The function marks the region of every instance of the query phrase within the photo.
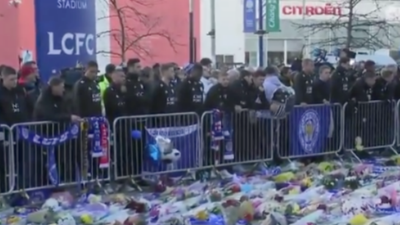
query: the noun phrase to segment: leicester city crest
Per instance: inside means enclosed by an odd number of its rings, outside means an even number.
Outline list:
[[[298,129],[298,136],[301,146],[305,153],[312,153],[315,147],[318,140],[318,136],[320,131],[320,124],[319,117],[316,111],[314,110],[306,110],[301,116]]]
[[[26,128],[21,128],[20,133],[21,131],[21,135],[23,139],[28,139],[29,137],[29,130]]]

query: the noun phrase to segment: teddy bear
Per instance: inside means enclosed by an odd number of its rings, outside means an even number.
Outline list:
[[[175,148],[174,147],[172,142],[171,139],[159,135],[155,137],[156,145],[158,149],[159,153],[159,159],[161,162],[169,164],[170,163],[174,163],[178,161],[181,157],[181,152]]]

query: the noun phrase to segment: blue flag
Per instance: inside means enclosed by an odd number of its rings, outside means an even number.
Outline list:
[[[290,143],[290,156],[301,155],[311,155],[323,152],[326,144],[328,140],[329,128],[331,122],[331,113],[330,106],[324,106],[296,107],[290,115],[289,117]]]
[[[252,33],[256,32],[258,28],[257,26],[256,11],[257,11],[256,2],[255,0],[245,0],[243,3],[243,29],[244,33]]]
[[[56,1],[34,0],[35,4],[36,44],[38,66],[40,70],[41,79],[46,82],[52,74],[53,70],[59,71],[64,68],[73,67],[78,63],[86,63],[91,60],[96,60],[96,9],[95,4],[99,1],[87,0],[62,0]]]
[[[143,172],[153,172],[182,169],[189,169],[197,166],[201,157],[200,152],[200,145],[199,126],[196,124],[194,125],[174,127],[154,128],[146,128],[147,154],[148,162],[143,164]],[[156,137],[161,137],[164,139],[168,139],[171,141],[171,145],[174,150],[173,152],[164,152],[163,147],[157,144]],[[185,172],[181,173],[174,173],[170,176],[182,176]],[[172,159],[170,163],[165,163],[167,159]],[[177,153],[180,155],[173,155]]]

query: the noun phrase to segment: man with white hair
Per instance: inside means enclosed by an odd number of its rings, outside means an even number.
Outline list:
[[[227,72],[229,83],[231,83],[239,79],[240,77],[240,72],[236,69],[231,69],[227,71]]]

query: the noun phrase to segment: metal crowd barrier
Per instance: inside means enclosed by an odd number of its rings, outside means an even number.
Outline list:
[[[312,105],[298,106],[285,118],[275,118],[267,112],[246,110],[232,113],[221,112],[220,124],[225,137],[215,142],[213,132],[213,112],[206,112],[200,117],[195,113],[183,113],[119,117],[108,127],[109,144],[114,143],[109,149],[113,167],[106,169],[96,168],[86,182],[107,181],[112,177],[118,180],[148,175],[167,174],[181,176],[190,171],[201,169],[259,163],[271,160],[275,157],[286,159],[335,154],[343,150],[357,156],[356,151],[361,149],[366,150],[394,149],[395,145],[400,147],[400,102],[373,101],[354,104],[336,105]],[[47,158],[50,148],[39,144],[33,144],[21,138],[17,134],[20,128],[27,128],[29,135],[39,135],[50,138],[59,135],[66,130],[66,125],[52,122],[32,122],[17,124],[12,126],[0,125],[0,143],[4,161],[0,169],[0,195],[55,186],[48,177]],[[59,186],[78,184],[82,180],[76,173],[77,168],[84,160],[82,153],[84,135],[79,135],[59,145],[54,147],[60,181]],[[168,137],[172,143],[166,142]]]
[[[394,148],[396,144],[396,138],[399,132],[398,128],[399,104],[393,101],[388,102],[386,101],[371,101],[369,102],[347,103],[343,106],[343,111],[344,127],[343,131],[344,141],[343,149],[348,152],[349,152],[356,158],[360,160],[357,152],[361,151],[382,150],[391,150],[395,155],[397,152]]]
[[[113,154],[115,163],[115,168],[114,172],[116,180],[138,177],[147,174],[151,175],[169,173],[181,174],[190,169],[197,168],[202,164],[202,147],[200,123],[198,115],[194,113],[186,113],[166,114],[119,117],[113,122],[113,140],[114,150]],[[159,137],[167,137],[171,139],[172,143],[161,150],[155,148],[151,149],[152,146],[147,146],[146,143],[150,143],[154,145]],[[150,157],[148,152],[153,150],[154,157]],[[167,163],[176,161],[178,163]]]
[[[11,130],[9,126],[2,124],[4,125],[0,125],[0,141],[1,155],[3,159],[3,161],[1,165],[0,166],[0,183],[1,181],[0,188],[0,194],[6,193],[10,193],[13,189],[15,185],[15,178],[14,180],[15,172],[15,163],[13,159],[13,138],[11,134]]]
[[[293,111],[285,118],[275,119],[274,127],[271,131],[277,152],[277,156],[283,159],[289,159],[302,158],[312,156],[319,156],[339,153],[343,144],[343,114],[341,104],[333,104],[329,105],[325,104],[316,104],[314,105],[301,105],[295,106]]]
[[[224,134],[223,140],[218,140],[217,147],[212,147],[214,138],[212,134],[213,113],[212,111],[203,113],[201,120],[201,126],[203,129],[203,157],[204,159],[203,168],[211,167],[218,166],[216,167],[231,166],[240,163],[256,163],[271,160],[273,157],[272,151],[273,147],[272,131],[272,119],[265,117],[263,117],[261,113],[257,114],[257,112],[249,110],[244,110],[240,112],[220,112],[221,114],[222,131]]]
[[[68,137],[64,135],[65,142],[55,145],[49,144],[52,142],[58,142],[58,140],[63,138],[62,136],[72,125],[45,121],[43,122],[35,122],[19,123],[12,126],[8,129],[8,144],[12,150],[8,157],[11,164],[8,170],[11,175],[9,181],[10,187],[7,193],[11,193],[26,192],[49,187],[60,186],[67,186],[82,183],[98,182],[108,180],[110,180],[110,174],[111,168],[100,168],[99,163],[99,158],[91,158],[90,153],[91,134],[85,136],[78,129],[76,134]],[[53,184],[52,177],[49,171],[55,169],[57,177],[57,184]],[[55,167],[50,168],[51,164],[50,151],[54,151]],[[25,132],[25,134],[30,140],[34,140],[34,143],[21,137],[21,132]],[[89,176],[83,174],[85,166],[87,168]],[[110,135],[110,127],[106,120],[106,126]],[[89,154],[83,155],[84,152]]]

